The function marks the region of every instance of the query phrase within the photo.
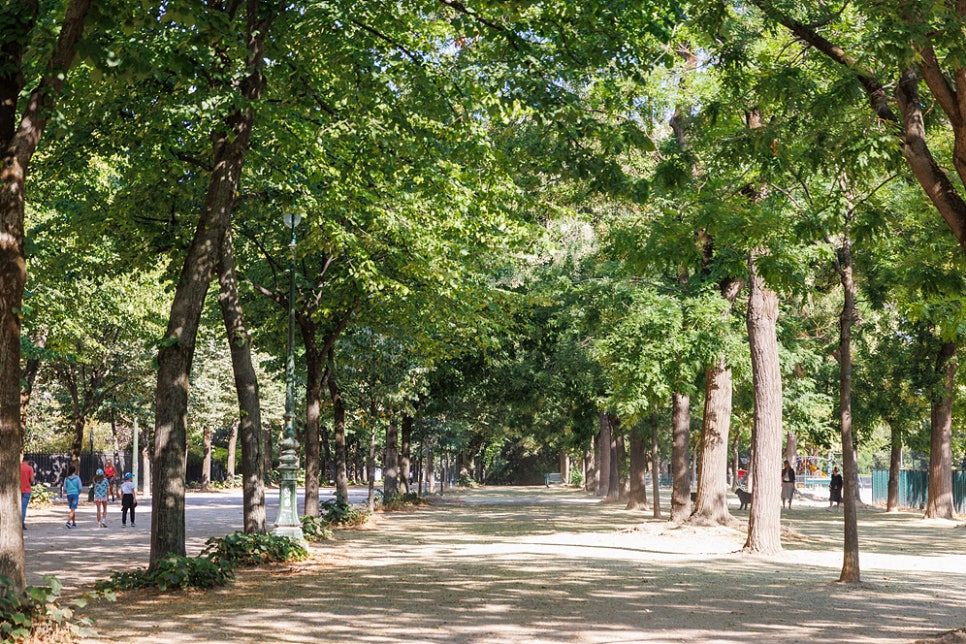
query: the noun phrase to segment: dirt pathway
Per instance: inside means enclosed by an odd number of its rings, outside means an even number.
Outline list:
[[[966,543],[966,530],[950,522],[925,522],[916,514],[889,515],[870,509],[860,515],[863,584],[853,587],[835,583],[841,564],[841,516],[807,503],[783,514],[783,526],[789,530],[782,557],[754,558],[737,554],[743,535],[729,530],[677,529],[564,488],[479,489],[461,494],[462,503],[447,503],[416,512],[380,515],[371,529],[338,533],[336,541],[316,549],[312,562],[265,571],[243,572],[232,586],[207,593],[125,596],[115,605],[99,603],[88,610],[97,619],[100,637],[86,642],[464,642],[468,643],[631,642],[907,642],[966,624]],[[732,509],[742,520],[748,513]]]

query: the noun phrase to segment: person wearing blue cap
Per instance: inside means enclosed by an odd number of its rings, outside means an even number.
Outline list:
[[[132,473],[129,472],[124,475],[122,483],[120,487],[121,494],[122,526],[127,526],[127,517],[128,511],[130,511],[131,527],[135,527],[135,509],[137,502]]]
[[[99,527],[106,528],[107,502],[110,484],[109,480],[106,477],[103,469],[97,468],[93,484],[94,490],[94,502],[96,510],[98,523]]]

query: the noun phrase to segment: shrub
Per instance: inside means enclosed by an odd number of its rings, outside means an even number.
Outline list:
[[[397,511],[406,508],[424,505],[428,503],[425,499],[421,497],[416,493],[411,492],[406,494],[397,495],[388,501],[384,501],[383,505],[384,511]]]
[[[32,507],[46,507],[52,505],[56,493],[46,485],[40,484],[32,487],[29,505]]]
[[[326,524],[347,527],[353,527],[363,525],[369,520],[369,513],[358,508],[348,503],[340,503],[334,500],[331,500],[320,503],[320,508]]]
[[[234,532],[223,537],[207,539],[202,555],[208,557],[217,564],[234,568],[240,566],[253,566],[268,563],[305,560],[309,555],[305,547],[295,540],[273,534],[252,534],[241,532]]]
[[[314,542],[323,541],[332,538],[332,530],[328,528],[327,523],[324,518],[306,515],[301,517],[302,530],[307,541]]]
[[[143,588],[157,588],[162,591],[179,589],[196,588],[202,589],[225,585],[235,577],[229,565],[214,561],[205,555],[194,558],[170,555],[158,561],[153,569],[139,569],[127,572],[114,572],[108,581],[100,581],[95,584],[95,589],[101,591],[110,591]]]
[[[581,472],[577,468],[572,468],[570,472],[570,485],[578,488],[583,486],[583,476]]]
[[[62,607],[59,603],[61,584],[57,579],[51,576],[44,576],[45,586],[28,587],[19,593],[10,579],[0,574],[0,642],[11,643],[26,641],[49,642],[73,642],[79,636],[92,634],[89,620],[77,618],[75,609],[86,605],[86,599],[77,600],[69,607]]]

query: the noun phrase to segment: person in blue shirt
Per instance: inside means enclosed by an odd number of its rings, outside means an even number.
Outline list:
[[[66,526],[68,529],[76,527],[75,514],[78,505],[80,493],[82,488],[82,482],[79,476],[77,475],[75,466],[70,465],[68,469],[68,473],[63,484],[63,489],[68,501],[69,514]]]

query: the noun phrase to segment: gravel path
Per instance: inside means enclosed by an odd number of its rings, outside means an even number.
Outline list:
[[[117,604],[96,603],[87,610],[97,620],[99,636],[86,642],[398,642],[532,643],[679,642],[908,642],[965,626],[966,620],[966,530],[952,522],[923,521],[916,513],[887,514],[871,508],[860,513],[862,585],[836,584],[841,565],[842,516],[825,511],[823,501],[805,501],[783,514],[784,554],[766,558],[738,554],[744,535],[727,529],[678,528],[566,488],[490,488],[464,492],[420,511],[378,516],[370,529],[338,532],[336,540],[314,549],[311,562],[241,573],[233,586],[205,593],[124,595]],[[57,575],[73,588],[93,576],[87,572],[121,561],[146,562],[148,534],[139,521],[138,532],[89,529],[55,537],[71,540],[59,555],[27,549],[32,576],[39,560],[64,566]],[[237,495],[215,495],[196,511],[192,494],[188,512],[190,546],[200,548],[202,533],[225,534],[240,524],[240,508],[225,500]],[[733,500],[732,513],[741,520],[748,516]]]

